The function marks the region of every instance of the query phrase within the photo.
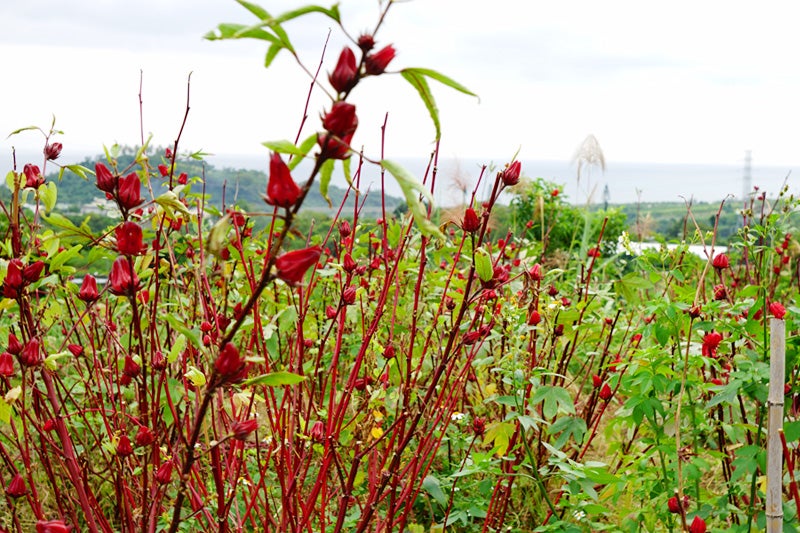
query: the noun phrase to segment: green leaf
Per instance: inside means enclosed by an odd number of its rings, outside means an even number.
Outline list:
[[[43,203],[45,208],[45,213],[50,213],[55,206],[57,201],[57,188],[56,183],[52,181],[48,181],[44,186],[39,188],[38,191],[39,196]]]
[[[438,478],[432,475],[427,475],[423,480],[422,487],[441,507],[446,507],[448,500],[441,488]]]
[[[402,73],[409,72],[419,76],[426,76],[467,95],[478,97],[479,96],[451,78],[431,69],[421,68],[407,68],[400,72]]]
[[[340,22],[340,12],[339,14],[338,4],[334,4],[331,8],[327,8],[316,5],[310,5],[286,12],[276,17],[275,21],[281,23],[291,20],[300,16],[315,12],[324,14],[338,23]]]
[[[88,176],[93,173],[90,169],[81,165],[77,164],[70,165],[66,165],[60,168],[59,173],[59,179],[60,181],[65,170],[68,170],[85,180],[88,180]]]
[[[237,2],[251,13],[260,19],[266,19],[271,18],[269,14],[265,9],[258,5],[244,0],[236,0]]]
[[[200,338],[197,332],[189,328],[178,318],[170,313],[163,315],[165,320],[170,324],[170,326],[182,334],[196,346],[201,346]]]
[[[248,379],[243,382],[244,386],[253,385],[263,385],[273,387],[280,386],[293,385],[304,381],[307,377],[292,373],[283,371],[280,371],[261,375]]]
[[[27,127],[20,128],[18,129],[13,131],[9,134],[7,138],[25,131],[33,130],[37,130],[41,131],[41,128],[40,128],[36,126],[29,126]]]
[[[800,421],[794,421],[792,422],[786,422],[784,425],[784,431],[787,443],[789,442],[793,442],[800,439]]]
[[[6,185],[8,189],[12,191],[19,187],[20,189],[24,183],[23,173],[17,174],[12,170],[7,173],[6,178]]]
[[[325,199],[329,206],[332,207],[332,203],[328,195],[328,191],[334,167],[334,159],[329,159],[325,161],[320,169],[320,194]]]
[[[6,402],[4,398],[0,397],[0,422],[6,423],[6,424],[10,423],[12,411],[12,408],[10,404]]]
[[[531,401],[534,405],[544,401],[543,408],[543,415],[547,418],[553,418],[557,413],[574,414],[575,412],[574,402],[568,391],[562,387],[550,386],[540,386],[536,391]]]
[[[435,139],[438,141],[441,137],[441,129],[437,105],[427,82],[424,77],[412,71],[402,70],[401,74],[418,92],[424,104],[428,110],[434,124],[436,135]]]
[[[202,371],[197,368],[193,366],[189,366],[185,376],[196,387],[200,387],[206,384],[206,378]]]
[[[300,144],[298,148],[300,153],[291,158],[287,165],[290,170],[292,170],[298,166],[303,159],[310,151],[315,145],[317,140],[317,134],[315,133],[308,137]]]
[[[275,152],[300,156],[302,157],[306,155],[307,150],[304,152],[301,147],[298,147],[290,141],[286,140],[280,140],[276,141],[271,141],[263,142],[262,145]]]
[[[264,67],[269,68],[274,60],[278,54],[284,47],[278,43],[274,43],[269,46],[265,58]]]
[[[219,257],[224,247],[228,244],[227,235],[231,225],[230,221],[230,217],[227,213],[220,220],[215,223],[209,232],[206,242],[206,249],[215,256]]]
[[[489,282],[494,277],[492,262],[491,258],[487,251],[482,248],[475,249],[474,259],[476,272],[480,280],[484,282]]]
[[[188,218],[191,214],[185,205],[180,200],[175,192],[171,190],[168,190],[155,199],[156,203],[161,206],[170,217],[173,217],[175,209]]]
[[[392,175],[400,186],[415,222],[424,235],[444,238],[444,236],[436,225],[429,220],[424,206],[419,198],[419,194],[421,194],[432,203],[432,197],[422,184],[408,171],[398,164],[388,160],[382,160],[379,164]]]
[[[82,245],[76,245],[57,254],[50,260],[49,265],[50,272],[56,272],[60,271],[66,262],[78,256],[78,254],[82,248]]]
[[[182,333],[176,339],[173,345],[168,354],[167,359],[168,363],[173,363],[178,360],[179,355],[183,352],[185,348],[187,343],[186,338]]]

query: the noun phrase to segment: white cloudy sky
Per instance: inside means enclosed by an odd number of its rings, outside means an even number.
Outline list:
[[[609,161],[739,164],[748,148],[760,164],[789,165],[800,162],[800,75],[796,26],[800,9],[794,2],[695,1],[645,2],[638,0],[566,0],[555,2],[512,0],[418,0],[396,3],[378,37],[379,44],[394,43],[399,53],[392,67],[425,66],[448,74],[480,95],[480,101],[435,85],[443,126],[442,153],[448,156],[502,158],[521,148],[522,158],[534,160],[568,160],[587,133],[596,135]],[[261,141],[295,137],[309,83],[288,55],[280,56],[271,70],[262,67],[266,46],[259,40],[206,42],[201,36],[221,22],[251,23],[256,19],[233,0],[12,0],[0,2],[0,51],[4,74],[0,89],[0,150],[5,164],[12,144],[22,151],[40,147],[40,138],[30,133],[6,139],[7,132],[32,124],[46,126],[54,113],[67,156],[99,152],[104,143],[136,144],[139,140],[138,73],[144,71],[144,129],[163,145],[175,139],[184,111],[187,75],[192,72],[191,111],[181,146],[221,154],[259,154]],[[368,80],[352,94],[362,120],[355,142],[377,157],[383,115],[388,112],[387,154],[424,157],[430,152],[433,129],[414,91],[397,75]],[[308,67],[317,65],[331,21],[314,15],[306,21],[286,25]],[[342,0],[341,9],[349,31],[355,35],[375,24],[378,0]],[[334,27],[323,72],[330,70],[344,41]],[[312,101],[309,126],[313,132],[326,101],[319,92]],[[291,0],[260,0],[273,14],[302,4]]]

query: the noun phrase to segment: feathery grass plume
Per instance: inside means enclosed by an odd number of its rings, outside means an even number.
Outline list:
[[[590,202],[592,196],[594,191],[589,186],[589,180],[591,176],[591,167],[599,167],[603,173],[606,168],[604,155],[597,139],[593,134],[589,134],[580,145],[573,156],[572,162],[577,164],[577,181],[578,189],[580,189],[581,173],[584,168],[590,172],[587,178],[587,202]]]

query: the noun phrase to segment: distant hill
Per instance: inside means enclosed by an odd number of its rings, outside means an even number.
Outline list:
[[[179,158],[176,163],[175,180],[181,172],[186,172],[190,180],[197,179],[192,185],[192,193],[206,192],[214,206],[221,208],[224,200],[226,206],[235,204],[246,210],[263,210],[265,205],[262,198],[265,193],[268,176],[264,171],[250,169],[218,168],[202,160],[189,158]],[[85,180],[70,171],[65,171],[58,188],[60,205],[80,206],[92,203],[96,199],[104,199],[104,194],[96,188],[94,179]],[[344,188],[330,185],[328,192],[332,208],[320,194],[317,180],[304,203],[301,212],[319,212],[333,215],[348,191]],[[133,168],[135,149],[131,147],[121,147],[114,157],[117,172],[121,173]],[[370,217],[379,217],[381,212],[381,197],[373,192],[363,199],[362,215]],[[386,212],[391,212],[405,204],[403,199],[387,195],[385,199]],[[77,164],[93,170],[96,162],[101,161],[109,165],[105,156],[98,156],[85,159]],[[156,148],[148,154],[154,168],[159,164],[166,163],[160,159],[165,150]],[[352,209],[355,193],[351,191],[348,198],[348,206]],[[47,178],[52,181],[57,179],[57,173],[51,173]],[[205,187],[199,179],[204,179]],[[161,182],[166,185],[166,178]]]

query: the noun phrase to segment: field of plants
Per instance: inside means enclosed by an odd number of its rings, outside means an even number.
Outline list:
[[[430,83],[472,94],[455,80],[427,68],[395,68],[395,45],[385,45],[379,29],[395,3],[386,1],[375,27],[314,67],[302,64],[283,23],[320,16],[344,32],[338,9],[310,6],[275,16],[257,5],[239,1],[253,19],[242,25],[222,24],[208,39],[250,38],[267,47],[267,67],[278,54],[293,56],[330,100],[324,109],[299,109],[300,127],[287,125],[287,139],[264,143],[271,151],[262,207],[226,205],[206,195],[203,176],[177,141],[157,153],[144,140],[130,165],[120,165],[113,147],[92,167],[59,163],[63,137],[54,127],[17,130],[14,135],[43,135],[43,158],[7,171],[0,270],[0,461],[4,491],[0,506],[1,531],[268,531],[272,532],[731,531],[764,531],[770,318],[784,320],[787,333],[783,449],[783,530],[795,532],[800,500],[793,473],[800,443],[800,387],[797,383],[796,297],[799,285],[796,199],[788,191],[754,191],[723,254],[717,248],[717,225],[699,224],[688,205],[681,246],[633,255],[622,214],[572,207],[553,184],[530,176],[514,156],[500,169],[480,171],[465,205],[442,210],[432,203],[433,190],[441,185],[434,151],[427,174],[414,176],[387,157],[357,152],[359,98],[373,98],[382,80],[359,87],[364,77],[403,76],[431,115],[430,132],[439,139],[439,116]],[[99,231],[59,213],[58,189],[63,179],[91,181],[113,205],[114,225]],[[380,167],[384,179],[398,181],[408,207],[406,214],[384,209],[379,218],[362,217],[361,170],[369,164]],[[301,233],[295,223],[309,191],[318,187],[324,197],[335,170],[352,183],[329,225]],[[504,227],[492,213],[505,197],[511,218]],[[303,158],[314,163],[307,176],[296,169]],[[703,246],[702,257],[688,252],[689,243]]]

